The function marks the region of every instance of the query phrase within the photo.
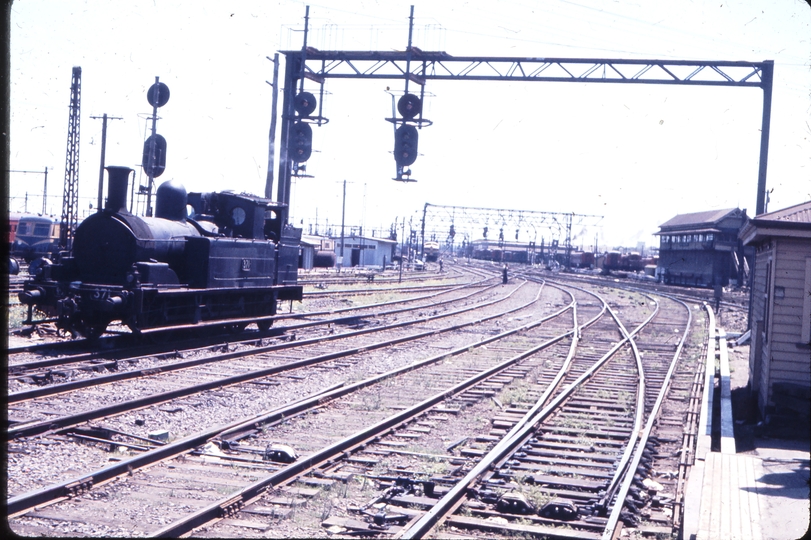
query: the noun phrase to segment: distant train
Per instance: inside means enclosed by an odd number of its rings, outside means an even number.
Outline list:
[[[590,268],[594,266],[595,262],[595,256],[593,252],[571,251],[569,259],[569,265],[573,268]],[[565,265],[565,261],[558,261],[561,262]],[[565,252],[562,257],[565,259]]]
[[[424,253],[426,262],[436,262],[438,259],[440,251],[440,246],[439,242],[433,241],[426,241],[424,244]]]
[[[527,251],[519,251],[496,249],[474,249],[472,252],[472,258],[491,261],[495,262],[514,263],[524,264],[528,262],[529,258]]]
[[[472,258],[497,262],[525,264],[532,262],[535,264],[543,264],[550,259],[556,261],[559,265],[564,266],[567,264],[565,251],[558,251],[552,256],[547,252],[544,257],[539,250],[532,253],[525,250],[493,249],[474,249],[472,252]],[[593,253],[578,251],[570,251],[568,265],[572,268],[591,268],[595,263],[595,257]]]
[[[131,169],[124,167],[107,167],[109,175],[108,200],[103,210],[86,218],[75,231],[71,256],[64,253],[54,263],[45,258],[33,278],[26,282],[19,296],[21,302],[30,306],[28,324],[40,322],[31,320],[34,306],[54,320],[59,329],[90,338],[99,337],[112,321],[121,321],[134,332],[171,326],[214,326],[222,329],[241,330],[253,321],[262,329],[268,329],[277,310],[277,300],[302,300],[302,288],[297,282],[301,230],[287,225],[287,207],[256,196],[229,192],[187,193],[183,186],[173,181],[164,182],[157,190],[155,218],[132,215],[126,208],[127,190]]]
[[[50,257],[59,251],[60,233],[60,220],[51,217],[25,214],[19,214],[17,218],[14,237],[11,241],[10,252],[12,256],[24,259],[27,263],[39,257]],[[15,226],[14,221],[14,216],[10,216],[10,229]]]
[[[639,253],[633,252],[623,254],[617,251],[611,251],[604,254],[602,268],[604,273],[610,273],[611,271],[624,272],[639,272],[643,271],[646,265],[655,264],[655,260],[651,258],[643,258]]]

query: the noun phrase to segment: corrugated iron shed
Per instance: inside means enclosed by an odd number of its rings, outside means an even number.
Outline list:
[[[808,237],[811,233],[811,200],[794,206],[768,213],[762,214],[750,220],[740,231],[739,236],[746,245],[774,236],[799,237]]]
[[[794,206],[772,212],[759,215],[754,219],[763,220],[781,220],[797,222],[811,222],[811,200]]]

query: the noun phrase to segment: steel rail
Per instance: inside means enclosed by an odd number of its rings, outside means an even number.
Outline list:
[[[325,391],[321,391],[279,408],[261,413],[249,420],[243,419],[224,426],[218,426],[184,438],[168,444],[154,447],[142,453],[98,470],[66,481],[53,484],[44,488],[31,491],[8,499],[6,503],[7,517],[14,517],[44,504],[51,504],[70,497],[74,493],[73,486],[84,486],[88,488],[100,485],[129,472],[190,451],[206,443],[225,432],[249,424],[259,425],[288,417],[304,403],[320,402],[323,397],[329,395],[343,384],[339,384]]]
[[[354,337],[360,334],[390,329],[390,324],[372,329],[353,331],[271,345],[228,354],[219,354],[157,367],[131,370],[32,389],[7,394],[7,403],[15,403],[83,388],[160,373],[174,371],[235,358],[298,347],[329,341]],[[476,294],[475,292],[466,296],[435,303],[364,314],[366,317],[379,317],[462,301]],[[356,320],[364,315],[354,315],[347,317],[340,317],[288,326],[286,329],[297,329],[320,325],[334,324]],[[452,314],[475,310],[479,306],[463,309]],[[391,303],[382,303],[363,307],[378,307]],[[200,349],[192,349],[185,352],[204,352]],[[116,357],[115,361],[127,360],[127,357]],[[70,358],[67,363],[78,362],[77,358]],[[57,359],[46,361],[56,366]],[[335,311],[350,310],[354,308],[341,308]],[[209,345],[202,349],[210,349]],[[143,351],[135,355],[141,356]],[[495,288],[496,285],[487,288]]]
[[[15,516],[41,505],[58,501],[99,485],[138,468],[188,452],[218,437],[222,440],[229,435],[259,428],[264,424],[279,421],[323,405],[329,401],[393,377],[466,352],[542,324],[547,321],[559,316],[570,308],[569,306],[539,319],[487,339],[440,354],[385,373],[368,378],[350,385],[340,384],[327,391],[321,392],[288,405],[222,426],[216,427],[172,443],[148,450],[144,453],[91,473],[18,496],[8,500],[7,507],[10,516]],[[566,337],[566,333],[548,342],[547,346]],[[539,291],[535,301],[541,296]],[[513,363],[521,359],[516,357]]]
[[[16,515],[26,511],[33,507],[68,496],[75,491],[75,486],[83,486],[92,487],[129,471],[188,451],[217,437],[223,438],[230,434],[258,428],[264,424],[280,420],[324,404],[331,400],[393,377],[469,351],[516,333],[524,331],[559,316],[572,306],[568,306],[556,312],[516,328],[471,344],[371,377],[350,385],[341,384],[332,389],[292,403],[283,407],[226,425],[213,428],[173,443],[155,448],[139,455],[92,473],[12,498],[7,501],[8,513]],[[540,298],[540,289],[533,302]],[[554,339],[564,339],[566,334]]]
[[[464,391],[522,360],[558,342],[575,332],[570,330],[484,371],[407,409],[379,422],[373,426],[350,436],[286,467],[267,477],[260,480],[220,501],[214,503],[154,533],[153,537],[178,537],[187,535],[195,529],[226,516],[232,508],[240,508],[259,498],[270,488],[284,484],[301,475],[316,468],[342,454],[364,445],[370,441],[409,422],[416,416],[451,397]],[[550,318],[573,308],[569,305],[555,314],[490,338],[473,346],[477,346],[500,339],[509,333],[520,332],[543,323]],[[439,360],[470,351],[469,346],[435,356],[433,360]]]
[[[638,379],[636,412],[634,418],[634,425],[621,459],[607,488],[605,489],[606,493],[597,504],[597,508],[601,510],[605,509],[610,501],[620,481],[624,477],[625,471],[633,453],[644,420],[646,395],[645,374],[640,354],[635,341],[628,334],[624,326],[617,317],[617,322],[622,334],[628,337],[637,369]],[[651,316],[651,320],[659,313],[659,302],[653,299],[656,304],[656,308]]]
[[[631,463],[619,489],[603,536],[603,540],[611,540],[618,523],[625,499],[633,482],[633,476],[638,467],[652,430],[657,419],[660,408],[670,388],[670,383],[684,344],[687,338],[692,320],[692,313],[689,307],[683,302],[675,298],[670,298],[686,308],[688,316],[687,323],[657,397],[657,399],[648,415],[647,421]]]
[[[434,330],[429,330],[375,343],[320,355],[276,366],[161,393],[143,397],[89,411],[82,412],[56,419],[18,424],[7,429],[5,439],[10,440],[18,437],[39,435],[47,432],[59,430],[79,423],[136,409],[197,393],[206,390],[236,384],[319,363],[372,350],[380,349],[401,343],[416,340],[478,324],[523,309],[537,300],[531,302],[504,312]],[[492,301],[479,304],[475,307],[396,323],[383,327],[359,330],[348,334],[361,335],[418,324],[489,306],[505,301],[520,288],[523,284],[506,296]],[[217,360],[223,360],[258,354],[283,347],[296,347],[304,342],[290,342],[268,347],[222,354],[217,356]],[[313,338],[312,343],[328,341],[328,336],[318,339]]]
[[[492,277],[474,283],[457,286],[448,290],[401,300],[395,300],[364,305],[330,309],[318,311],[279,315],[273,316],[273,321],[292,319],[299,319],[368,309],[429,299],[446,293],[464,289],[482,286],[485,282],[496,278]],[[8,365],[8,369],[12,372],[21,368],[38,369],[96,359],[111,357],[117,359],[128,358],[116,355],[116,351],[100,351],[82,353],[66,358],[57,358]],[[17,349],[9,349],[8,354],[58,349],[62,346],[69,347],[75,347],[78,342],[63,342],[59,343],[28,346]],[[358,315],[351,317],[347,317],[315,322],[307,324],[284,326],[276,329],[288,331],[323,324],[339,323],[343,321],[357,318],[364,315]],[[164,351],[152,345],[137,348],[138,355],[151,354]],[[463,300],[483,291],[475,291],[466,296],[429,305],[440,305],[456,301]],[[397,310],[372,313],[365,316],[377,316],[397,313]],[[255,341],[256,337],[252,336],[240,341],[228,341],[232,344],[235,343]],[[400,310],[419,309],[424,305]],[[483,290],[495,288],[500,284],[495,284]],[[122,349],[131,353],[133,348]]]
[[[428,535],[463,497],[472,483],[495,464],[502,459],[535,429],[535,425],[547,418],[554,411],[577,389],[590,378],[600,368],[653,318],[652,314],[634,330],[628,333],[588,369],[544,406],[544,402],[552,391],[551,387],[510,431],[506,436],[494,446],[469,473],[451,489],[427,512],[407,529],[403,530],[398,537],[405,539],[422,538]],[[605,310],[621,325],[616,314],[602,298]]]
[[[673,285],[667,285],[657,282],[635,281],[617,282],[597,275],[581,274],[565,274],[565,280],[587,283],[594,285],[609,285],[626,290],[634,290],[658,295],[671,298],[681,299],[688,302],[714,302],[712,289],[692,289],[696,294],[680,293],[668,289],[671,288],[681,288]],[[719,305],[740,311],[746,307],[733,302],[721,301]],[[558,279],[563,278],[561,275]]]

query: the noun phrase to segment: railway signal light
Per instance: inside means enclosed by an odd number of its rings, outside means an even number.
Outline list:
[[[158,177],[164,172],[166,163],[166,152],[167,144],[165,138],[158,134],[149,136],[144,144],[142,159],[142,166],[147,174],[153,177]]]
[[[404,94],[399,100],[397,106],[398,110],[404,119],[411,120],[421,113],[421,102],[420,98],[412,94]]]
[[[395,137],[394,156],[398,167],[402,167],[409,166],[414,163],[417,157],[418,135],[418,131],[414,126],[403,124],[395,132]]]
[[[312,149],[312,129],[309,124],[301,121],[296,121],[293,125],[291,130],[290,143],[288,147],[288,155],[291,160],[296,163],[306,162],[311,155]]]
[[[293,107],[300,116],[304,117],[308,116],[315,111],[317,104],[315,97],[310,92],[302,92],[294,97]]]
[[[152,85],[148,90],[147,95],[147,99],[150,105],[157,108],[164,106],[168,101],[170,96],[170,92],[166,84],[158,82]]]

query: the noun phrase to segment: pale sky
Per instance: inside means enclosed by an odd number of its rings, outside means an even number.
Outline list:
[[[156,181],[180,180],[188,191],[235,190],[263,195],[267,171],[273,66],[268,56],[302,47],[305,7],[310,5],[309,45],[324,50],[405,50],[410,6],[414,5],[414,45],[424,51],[442,51],[458,56],[775,61],[767,189],[773,189],[768,208],[774,210],[811,200],[811,10],[804,0],[676,0],[668,2],[535,0],[396,2],[152,0],[16,0],[11,7],[11,75],[10,170],[48,171],[48,212],[61,215],[72,66],[82,66],[79,206],[83,212],[96,203],[101,145],[102,114],[122,118],[108,121],[106,164],[131,166],[145,183],[139,167],[151,109],[145,94],[157,76],[172,91],[168,104],[159,110],[158,132],[167,139],[167,170]],[[420,131],[419,157],[412,168],[415,183],[395,183],[391,113],[391,92],[403,93],[403,80],[326,81],[323,114],[330,122],[314,129],[313,152],[306,169],[314,178],[296,179],[291,192],[291,216],[295,223],[340,224],[342,181],[347,180],[346,222],[380,230],[405,217],[417,220],[426,204],[604,215],[600,229],[583,234],[608,246],[651,244],[658,226],[678,214],[736,207],[755,213],[762,107],[761,89],[582,83],[427,81],[423,116],[434,124]],[[10,210],[21,211],[41,211],[44,174],[10,173]],[[304,89],[319,96],[319,86],[308,81]]]

